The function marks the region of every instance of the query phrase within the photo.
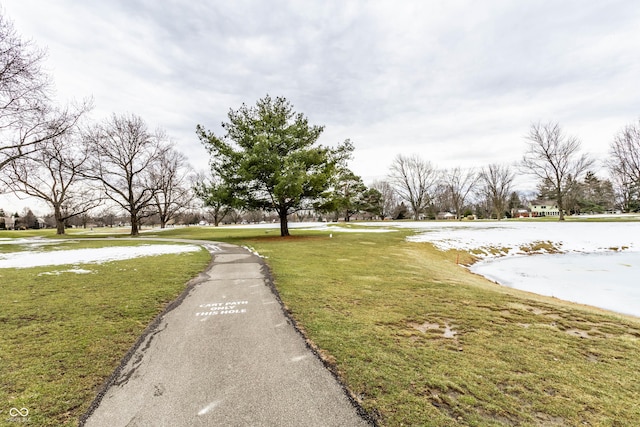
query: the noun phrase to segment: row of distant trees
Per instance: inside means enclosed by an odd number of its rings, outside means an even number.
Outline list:
[[[499,219],[510,214],[513,209],[526,206],[527,202],[514,191],[514,182],[517,174],[533,177],[537,184],[537,193],[529,197],[556,202],[560,211],[560,220],[564,220],[564,213],[603,212],[615,209],[623,211],[636,211],[640,209],[640,122],[624,127],[615,137],[610,145],[609,156],[599,165],[587,154],[580,152],[580,142],[577,137],[565,135],[558,123],[532,124],[526,139],[526,150],[520,163],[513,165],[493,164],[476,169],[454,168],[440,171],[430,162],[416,155],[411,156],[399,155],[393,161],[387,181],[375,183],[374,187],[392,202],[387,204],[387,212],[395,204],[394,197],[408,203],[413,218],[434,217],[436,211],[446,211],[454,213],[458,219],[470,212],[485,218],[490,217]],[[600,165],[608,170],[612,179],[599,178],[593,170]]]
[[[102,208],[69,218],[65,223],[65,228],[119,227],[129,226],[129,215],[116,208]],[[56,228],[55,216],[51,213],[38,218],[29,207],[25,207],[21,212],[9,213],[0,208],[0,230],[15,229],[14,230],[48,228]],[[206,211],[198,208],[184,210],[175,216],[173,223],[187,226],[210,222],[210,218]],[[273,219],[261,212],[243,213],[238,211],[235,215],[231,215],[227,218],[227,222],[240,223],[244,221],[259,222]],[[139,226],[149,228],[160,227],[160,219],[157,214],[143,219]]]
[[[151,131],[143,119],[134,114],[112,116],[100,122],[89,122],[90,101],[57,109],[50,97],[50,81],[40,68],[45,54],[16,35],[11,23],[0,15],[0,179],[7,190],[39,199],[50,206],[58,234],[64,233],[65,226],[79,218],[87,218],[98,210],[110,209],[126,215],[134,236],[143,222],[157,221],[162,227],[194,210],[196,198],[203,205],[211,222],[238,221],[260,217],[265,221],[272,213],[280,225],[281,236],[289,235],[288,222],[291,216],[350,220],[355,216],[373,218],[432,217],[439,211],[451,211],[459,218],[469,211],[501,219],[518,198],[513,186],[516,173],[528,173],[537,179],[539,196],[557,201],[562,217],[565,210],[596,210],[617,202],[623,210],[637,209],[639,204],[640,162],[640,124],[627,126],[614,139],[606,165],[613,177],[611,181],[598,178],[593,172],[595,161],[581,152],[579,139],[565,135],[557,123],[533,124],[527,137],[527,149],[519,165],[489,165],[475,170],[459,168],[441,170],[417,155],[398,155],[392,163],[387,178],[368,186],[348,167],[355,146],[347,139],[333,148],[316,143],[325,128],[312,124],[284,98],[266,96],[252,105],[230,110],[219,134],[198,125],[195,133],[210,154],[210,172],[194,175],[182,154],[175,150],[169,137],[161,130]]]

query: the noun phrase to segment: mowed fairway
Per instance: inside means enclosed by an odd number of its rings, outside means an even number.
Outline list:
[[[80,266],[88,272],[81,274],[67,271],[71,266],[58,266],[18,269],[0,269],[0,287],[3,295],[0,301],[0,412],[0,425],[15,425],[23,421],[26,425],[49,426],[76,425],[102,385],[155,316],[184,290],[186,282],[205,268],[210,258],[206,250],[176,255],[164,255],[113,262],[98,265],[90,264]],[[59,245],[65,249],[80,247],[98,247],[108,245],[133,245],[138,243],[113,241]],[[29,412],[28,417],[10,417],[10,408],[26,408]],[[11,245],[2,245],[5,253]]]
[[[385,426],[415,425],[439,426],[454,425],[635,425],[640,418],[640,358],[640,324],[638,320],[498,286],[455,264],[468,261],[466,254],[438,252],[429,243],[409,243],[404,240],[408,232],[376,233],[340,233],[293,231],[294,236],[284,239],[273,235],[276,231],[252,231],[259,236],[252,238],[246,231],[226,230],[208,231],[228,241],[249,245],[266,257],[272,269],[278,290],[289,311],[366,409]]]
[[[276,230],[191,227],[158,233],[158,237],[179,237],[215,240],[250,246],[267,258],[282,300],[301,328],[363,406],[383,426],[418,425],[436,426],[459,425],[635,425],[640,417],[640,358],[640,321],[499,286],[469,272],[455,262],[469,262],[468,254],[436,251],[429,243],[410,243],[405,240],[410,231],[383,233],[348,233],[292,230],[293,237],[279,238]],[[3,294],[0,326],[2,330],[0,403],[9,407],[30,407],[34,425],[73,425],[94,396],[97,389],[157,312],[183,289],[186,281],[204,268],[209,256],[204,252],[153,257],[96,266],[92,275],[65,275],[42,278],[38,273],[49,269],[1,270]],[[6,422],[6,412],[1,412],[0,422]]]

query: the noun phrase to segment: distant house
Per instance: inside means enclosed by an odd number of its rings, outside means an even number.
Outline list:
[[[519,208],[515,208],[511,210],[511,217],[514,218],[527,218],[531,216],[531,213],[529,209]]]
[[[15,221],[14,217],[12,215],[8,216],[3,217],[5,218],[0,218],[0,223],[4,223],[4,227],[0,227],[2,229],[8,229],[10,230],[14,228]]]
[[[544,200],[540,201],[532,201],[530,204],[531,217],[536,217],[559,216],[560,212],[558,206],[556,202],[551,200]]]
[[[9,215],[11,216],[0,217],[0,229],[6,229],[11,230],[19,228],[24,229],[28,227],[23,223],[21,223],[19,217],[17,222],[16,219],[13,215]],[[46,221],[42,218],[36,218],[33,224],[30,224],[28,228],[40,229],[41,228],[48,228]]]
[[[447,220],[456,219],[456,215],[452,213],[448,212],[439,212],[436,216],[437,219],[440,220]]]

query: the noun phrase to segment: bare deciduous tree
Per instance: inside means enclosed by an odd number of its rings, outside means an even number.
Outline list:
[[[498,220],[502,219],[512,191],[512,184],[515,176],[512,170],[508,165],[491,164],[479,171],[478,178],[480,186],[479,191],[492,208]]]
[[[593,164],[593,160],[585,154],[579,154],[580,142],[576,137],[566,136],[557,123],[550,122],[545,124],[533,124],[526,138],[528,142],[528,147],[521,164],[524,169],[542,181],[548,181],[552,186],[559,212],[559,220],[564,221],[564,198],[572,190],[574,185]]]
[[[14,160],[37,151],[40,143],[58,137],[71,129],[82,114],[90,108],[90,102],[86,102],[79,106],[60,109],[52,107],[50,96],[51,84],[49,77],[42,71],[41,65],[45,57],[45,51],[36,47],[30,42],[22,40],[15,30],[12,22],[0,13],[0,171]]]
[[[99,205],[99,198],[94,190],[80,179],[87,165],[87,153],[81,150],[77,141],[72,135],[68,134],[63,137],[54,138],[38,145],[39,150],[14,160],[3,170],[2,182],[11,190],[19,194],[23,194],[40,199],[46,203],[52,208],[56,224],[57,234],[61,235],[65,233],[65,222],[72,218],[85,213]]]
[[[155,213],[150,207],[159,188],[159,184],[154,173],[154,167],[164,155],[168,148],[166,135],[160,131],[150,133],[143,119],[135,115],[115,115],[94,127],[85,135],[86,148],[91,154],[90,168],[85,175],[101,185],[106,197],[126,211],[130,219],[132,236],[137,236],[139,232],[140,220]]]
[[[452,207],[456,213],[456,218],[461,221],[462,218],[462,211],[468,198],[475,186],[476,182],[476,174],[473,170],[456,167],[445,172],[444,177],[444,186]]]
[[[422,159],[418,155],[404,156],[400,154],[396,157],[392,163],[389,176],[389,180],[399,196],[410,204],[413,212],[413,216],[415,220],[419,219],[421,214],[425,211],[431,202],[432,196],[432,192],[438,181],[438,173],[431,163]]]
[[[609,153],[610,155],[607,164],[617,188],[617,192],[621,201],[622,209],[629,210],[640,206],[640,161],[640,119],[637,124],[628,125],[617,134],[611,144]]]
[[[374,181],[370,187],[374,189],[380,193],[382,198],[381,203],[381,210],[380,215],[383,219],[386,217],[391,216],[393,211],[398,204],[397,196],[391,184],[387,181],[381,180],[383,181]]]
[[[168,222],[173,219],[183,210],[189,207],[193,199],[193,195],[188,180],[189,169],[186,158],[183,154],[178,152],[173,149],[167,149],[159,158],[153,169],[154,179],[158,184],[158,191],[154,194],[153,202],[160,222],[161,228],[165,228]]]

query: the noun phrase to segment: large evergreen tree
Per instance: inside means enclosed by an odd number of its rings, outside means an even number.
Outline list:
[[[353,150],[352,145],[346,142],[334,149],[317,145],[317,141],[323,130],[322,126],[310,125],[303,114],[294,112],[292,104],[283,97],[272,98],[267,95],[251,107],[244,104],[237,110],[231,109],[228,114],[228,121],[221,124],[225,135],[216,135],[198,124],[196,132],[201,141],[210,152],[212,169],[232,191],[235,198],[248,209],[262,209],[276,212],[280,220],[281,236],[289,236],[288,215],[302,209],[307,209],[329,187],[336,164]]]

